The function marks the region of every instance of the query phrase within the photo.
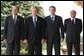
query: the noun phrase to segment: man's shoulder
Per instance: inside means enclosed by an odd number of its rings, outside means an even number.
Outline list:
[[[77,20],[81,20],[82,19],[76,18]]]
[[[25,18],[30,19],[32,18],[32,16],[28,16]],[[40,16],[39,16],[36,17],[42,19],[44,18]]]
[[[71,18],[67,18],[67,19],[64,20],[66,21],[71,20],[69,19]]]
[[[29,17],[29,19],[33,17],[31,16],[27,16],[26,18],[28,19]]]
[[[49,15],[44,18],[46,19],[50,18],[50,15]]]
[[[27,21],[30,21],[32,18],[32,16],[29,16],[25,17],[26,22]]]
[[[8,15],[7,17],[6,15],[6,20],[9,20],[12,16],[13,15]]]
[[[78,18],[75,19],[77,20],[75,21],[82,22],[82,20]]]
[[[44,18],[40,16],[36,16],[40,19],[42,19]]]
[[[5,17],[7,18],[12,17],[12,15],[8,15],[8,16]]]
[[[24,18],[22,16],[18,15],[16,15],[20,18]]]
[[[63,18],[61,16],[57,15],[55,15],[55,17],[58,17]]]
[[[50,15],[49,15],[45,17],[50,17]]]

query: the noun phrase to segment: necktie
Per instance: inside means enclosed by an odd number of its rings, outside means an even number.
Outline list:
[[[34,18],[34,27],[36,27],[36,18]]]
[[[74,24],[74,19],[72,19],[72,24]]]
[[[52,19],[52,24],[54,21],[54,17],[50,18]]]
[[[16,16],[14,16],[14,25],[16,22]]]

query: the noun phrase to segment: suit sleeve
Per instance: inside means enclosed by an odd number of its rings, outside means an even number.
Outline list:
[[[28,31],[29,33],[28,28],[28,19],[26,18],[24,25],[24,36],[27,40],[28,35]]]
[[[62,17],[60,17],[60,24],[61,32],[61,36],[64,40],[64,28],[63,24]]]
[[[66,34],[66,19],[64,22],[64,31]]]
[[[24,18],[21,19],[22,25],[21,23],[22,28],[21,26],[22,30],[21,36],[23,40],[24,34]]]
[[[42,21],[42,39],[46,39],[46,22],[44,18]]]
[[[82,30],[82,21],[81,18],[79,24],[81,25],[79,26],[80,30],[79,30],[81,34]]]
[[[6,39],[7,38],[7,34],[8,26],[8,18],[6,17],[5,21],[4,30],[3,39]]]

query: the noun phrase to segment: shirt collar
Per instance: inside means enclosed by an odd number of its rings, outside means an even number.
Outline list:
[[[55,15],[50,15],[52,19],[53,16],[55,19]]]
[[[37,22],[37,16],[32,16],[33,18],[33,22],[34,20],[35,17]]]
[[[37,16],[34,16],[32,17],[37,19]]]
[[[15,19],[17,19],[17,16],[18,15],[12,15],[14,20],[14,16],[16,17]]]
[[[76,19],[71,17],[71,20],[75,19],[74,20]]]

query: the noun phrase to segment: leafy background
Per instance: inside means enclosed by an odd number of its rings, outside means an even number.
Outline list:
[[[34,6],[38,7],[39,9],[39,14],[38,15],[42,16],[40,17],[45,17],[44,14],[43,8],[41,6],[39,1],[1,1],[1,55],[5,55],[6,53],[6,45],[3,41],[3,33],[5,20],[5,17],[11,14],[11,6],[14,4],[19,5],[17,6],[21,6],[20,7],[19,15],[23,17],[24,17],[24,20],[25,20],[25,17],[29,16],[30,14],[31,16],[31,7]],[[29,44],[23,44],[21,41],[20,45],[21,43],[20,55],[24,55],[28,54],[27,51],[29,50],[26,49],[28,45]],[[64,52],[61,54],[66,54],[67,50],[66,48],[66,44],[65,41],[61,43],[61,47],[59,48],[61,48],[61,52]],[[46,43],[42,44],[42,51],[43,55],[46,55]],[[83,44],[80,45],[80,50],[83,50]],[[84,42],[82,41],[83,37],[84,36],[81,36],[81,42]]]

